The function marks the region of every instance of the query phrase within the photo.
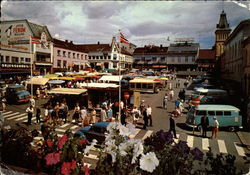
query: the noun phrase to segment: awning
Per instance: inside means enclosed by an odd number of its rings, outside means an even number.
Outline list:
[[[102,76],[99,80],[104,81],[110,81],[115,82],[119,82],[119,80],[120,80],[124,77],[121,75],[120,77],[119,75],[115,76],[104,76],[106,75]]]
[[[27,82],[27,84],[40,85],[45,85],[49,80],[49,78],[37,78],[33,77],[30,81]]]
[[[81,88],[82,87],[97,88],[118,88],[119,86],[119,85],[108,83],[80,83]]]
[[[87,92],[87,89],[81,89],[65,88],[55,88],[51,90],[47,93],[52,94],[62,94],[75,95],[79,95],[83,93]]]
[[[52,84],[61,84],[66,82],[63,80],[50,80],[49,83]]]
[[[52,63],[35,63],[35,65],[44,66],[52,66]]]
[[[60,75],[56,74],[48,74],[44,75],[44,79],[45,78],[58,77]]]
[[[96,63],[96,66],[101,66],[103,64],[101,63]]]
[[[139,78],[135,78],[135,79],[129,81],[129,83],[158,83],[152,79]]]

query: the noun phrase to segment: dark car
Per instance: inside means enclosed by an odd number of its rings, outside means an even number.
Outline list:
[[[99,122],[97,123],[96,123],[91,126],[87,126],[82,128],[77,131],[76,130],[75,136],[80,136],[84,137],[89,141],[91,142],[94,138],[95,139],[98,141],[98,144],[102,144],[105,140],[105,134],[107,131],[107,126],[111,123],[109,122]]]
[[[6,88],[6,97],[7,103],[17,103],[28,102],[30,100],[31,96],[31,94],[27,91],[26,91],[24,86],[22,85],[12,85],[14,86],[10,86]]]

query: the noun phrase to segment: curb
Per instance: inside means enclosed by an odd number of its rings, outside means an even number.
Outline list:
[[[241,132],[236,132],[236,133],[240,140],[243,145],[247,147],[246,148],[250,151],[250,145],[249,141],[247,141],[244,137]]]

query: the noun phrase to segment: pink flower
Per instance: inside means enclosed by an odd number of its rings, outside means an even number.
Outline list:
[[[82,145],[88,143],[88,140],[87,139],[83,139],[79,141],[79,144]]]
[[[52,142],[49,138],[47,141],[48,148],[49,146],[50,148],[53,144],[53,140]]]
[[[61,137],[58,142],[58,146],[61,150],[63,146],[67,141],[67,136],[65,135]]]
[[[85,174],[83,175],[89,175],[89,169],[88,165],[84,165],[82,168],[82,171],[83,169]]]
[[[46,165],[50,165],[57,164],[60,160],[60,154],[58,153],[51,153],[47,154],[45,158],[46,160]]]
[[[63,162],[61,169],[61,174],[65,175],[69,175],[71,172],[71,162]]]
[[[74,169],[76,166],[76,161],[74,160],[72,160],[71,167],[71,169]]]

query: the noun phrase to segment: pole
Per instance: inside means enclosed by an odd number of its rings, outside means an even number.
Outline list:
[[[33,60],[33,45],[31,37],[30,38],[30,50],[31,56],[30,65],[31,71],[30,69],[31,73],[31,98],[33,98],[33,85],[32,81],[33,75],[33,62],[32,64]]]
[[[121,71],[120,60],[120,56],[118,57],[119,59],[119,111],[118,120],[121,121]]]

